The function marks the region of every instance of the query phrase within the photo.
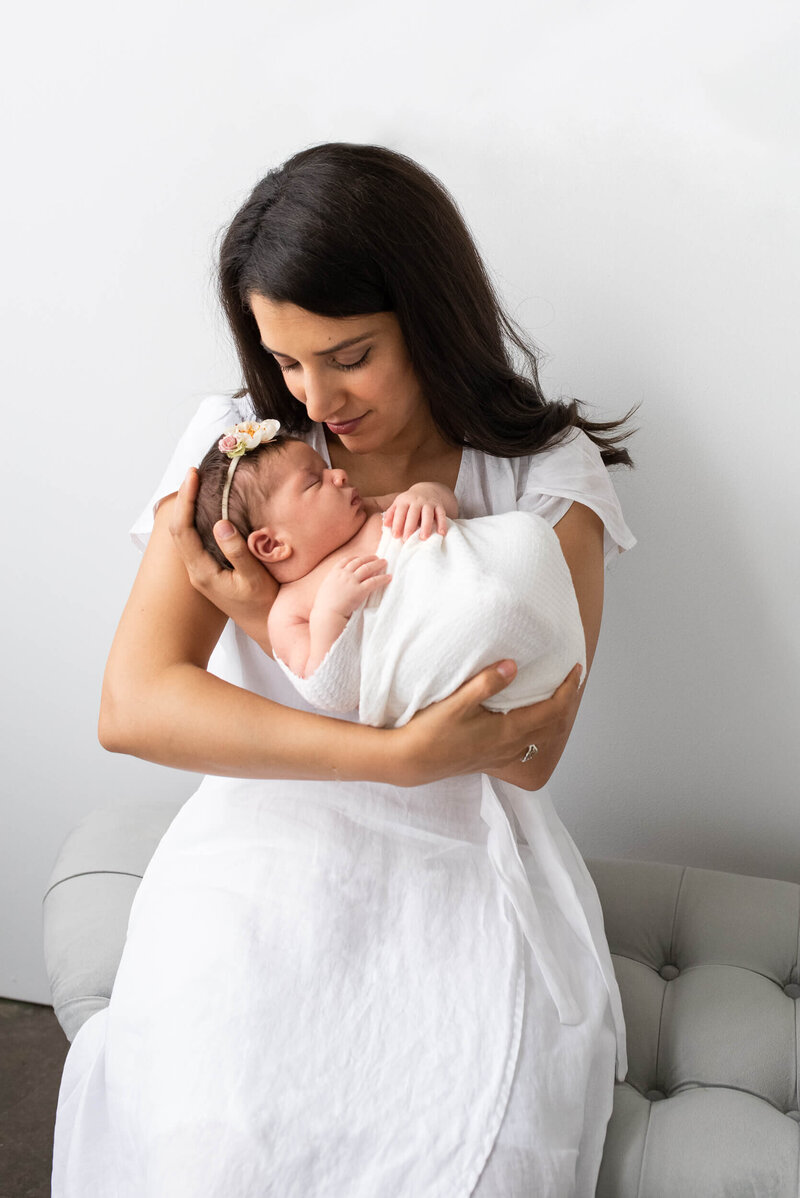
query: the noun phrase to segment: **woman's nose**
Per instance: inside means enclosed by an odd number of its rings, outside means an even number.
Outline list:
[[[305,382],[305,391],[304,400],[308,415],[315,422],[322,423],[334,415],[340,406],[340,401],[336,395],[337,383],[333,380],[324,380],[320,377],[312,378],[307,375]]]

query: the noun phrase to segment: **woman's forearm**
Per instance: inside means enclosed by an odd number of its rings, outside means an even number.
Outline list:
[[[169,503],[164,503],[156,515],[155,526],[112,645],[104,678],[98,733],[105,748],[193,772],[242,777],[389,780],[404,772],[397,737],[389,732],[288,708],[233,685],[207,672],[208,661],[227,619],[212,603],[192,587],[169,532]]]
[[[177,663],[148,680],[140,695],[128,684],[123,695],[115,695],[112,684],[105,686],[99,729],[101,743],[110,751],[129,754],[171,767],[200,773],[249,778],[265,778],[390,781],[402,784],[391,731],[363,726],[286,707],[235,686],[191,663]]]

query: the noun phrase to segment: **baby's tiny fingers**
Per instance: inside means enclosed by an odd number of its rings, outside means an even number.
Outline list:
[[[367,564],[379,560],[373,555],[360,555],[347,560],[342,565],[342,569],[347,569],[354,573]]]
[[[403,540],[407,541],[420,526],[420,518],[424,508],[416,504],[409,506],[407,513],[405,523],[402,532]]]
[[[445,508],[441,505],[437,505],[435,511],[436,511],[437,531],[443,536],[445,536],[447,532],[447,516]]]
[[[361,580],[375,574],[379,574],[385,570],[388,564],[387,560],[373,556],[367,559],[362,560],[362,562],[356,570],[357,577]]]
[[[432,505],[426,504],[422,510],[420,525],[420,539],[426,539],[432,532],[435,513]]]
[[[392,525],[392,534],[393,538],[401,537],[405,526],[407,515],[408,505],[399,505],[396,509]]]
[[[380,587],[385,585],[390,581],[392,576],[387,574],[380,574],[366,579],[362,581],[362,588],[372,591],[376,590]]]

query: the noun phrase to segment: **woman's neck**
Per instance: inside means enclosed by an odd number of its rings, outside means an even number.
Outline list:
[[[427,481],[439,482],[454,490],[458,475],[462,452],[462,448],[448,445],[436,431],[427,434],[417,443],[382,451],[374,449],[364,454],[350,453],[336,436],[325,429],[328,451],[332,467],[346,470],[350,483],[356,487],[362,495],[380,495],[403,492],[416,482]]]

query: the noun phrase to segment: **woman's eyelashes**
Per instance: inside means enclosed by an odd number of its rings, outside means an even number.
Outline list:
[[[364,365],[367,361],[371,351],[371,347],[369,347],[360,359],[353,363],[344,363],[333,360],[331,364],[338,369],[347,371],[356,369]],[[281,371],[285,373],[295,370],[299,367],[299,363],[295,362],[288,364],[277,363]]]

